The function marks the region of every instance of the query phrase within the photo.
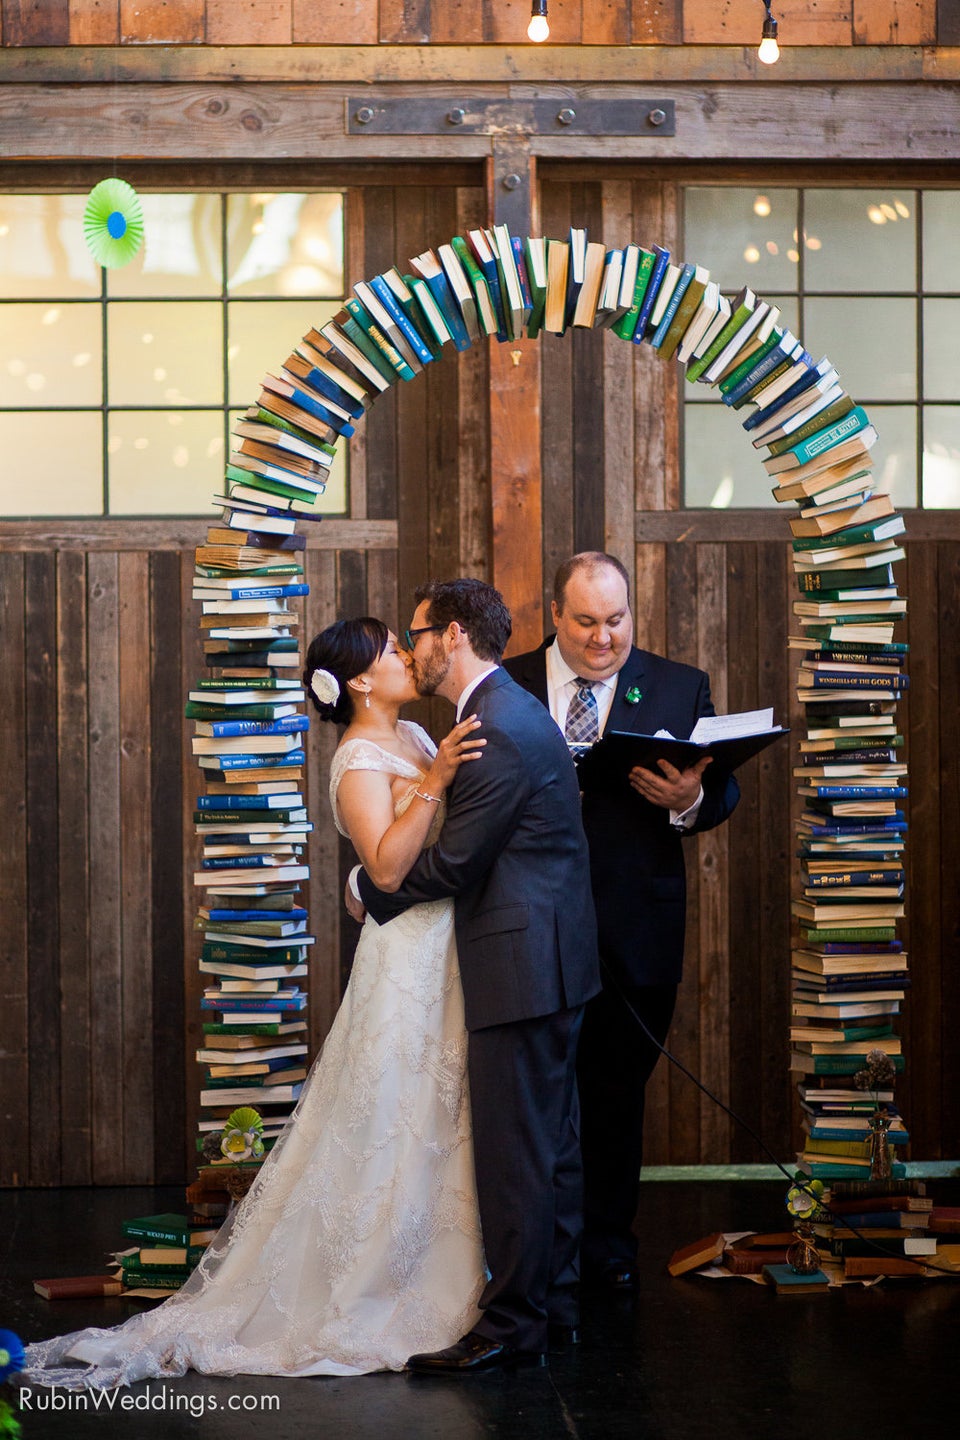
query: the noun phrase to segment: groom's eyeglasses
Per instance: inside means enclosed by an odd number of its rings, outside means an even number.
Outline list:
[[[446,630],[447,625],[432,625],[414,629],[408,628],[403,631],[403,635],[405,647],[408,651],[412,652],[415,647],[417,637],[426,633]]]

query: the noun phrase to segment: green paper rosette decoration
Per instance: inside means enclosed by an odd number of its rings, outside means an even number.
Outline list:
[[[263,1122],[258,1112],[250,1107],[242,1107],[233,1111],[225,1123],[220,1147],[223,1155],[230,1160],[239,1161],[262,1158],[264,1154],[264,1146],[262,1138]]]
[[[786,1202],[788,1211],[794,1219],[806,1220],[814,1217],[821,1208],[820,1199],[824,1192],[823,1182],[818,1179],[808,1179],[798,1175],[798,1182],[788,1192]]]
[[[126,181],[113,177],[99,182],[89,194],[84,214],[84,232],[87,245],[94,258],[102,267],[113,268],[123,266],[137,254],[143,240],[144,226],[141,203],[136,191]]]

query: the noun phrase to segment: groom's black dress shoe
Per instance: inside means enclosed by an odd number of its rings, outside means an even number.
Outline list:
[[[617,1261],[589,1271],[584,1275],[583,1282],[584,1289],[596,1292],[619,1293],[629,1293],[637,1288],[637,1272],[635,1267],[630,1261]]]
[[[407,1369],[414,1373],[426,1375],[465,1374],[500,1367],[523,1365],[544,1367],[547,1355],[541,1352],[522,1350],[488,1338],[471,1331],[455,1344],[439,1351],[417,1354],[407,1359]]]

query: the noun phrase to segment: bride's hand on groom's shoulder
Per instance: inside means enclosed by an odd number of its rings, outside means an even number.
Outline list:
[[[425,785],[441,791],[449,786],[462,763],[480,759],[486,740],[475,736],[474,732],[481,727],[476,715],[470,715],[455,725],[439,743],[437,754],[425,779]]]

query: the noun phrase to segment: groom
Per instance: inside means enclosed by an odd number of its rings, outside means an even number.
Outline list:
[[[412,625],[405,633],[419,693],[443,695],[457,706],[457,719],[476,712],[486,744],[481,763],[461,767],[448,793],[448,813],[439,841],[422,855],[394,895],[379,892],[362,869],[357,878],[363,904],[380,924],[417,902],[454,896],[455,925],[469,1039],[468,1064],[479,1209],[489,1280],[480,1299],[482,1315],[474,1330],[447,1349],[410,1357],[409,1369],[429,1374],[464,1373],[524,1361],[542,1362],[548,1343],[574,1342],[577,1317],[576,1287],[582,1204],[574,1060],[584,1003],[599,991],[595,920],[576,774],[563,737],[541,704],[512,681],[499,662],[511,632],[510,616],[498,591],[477,579],[459,579],[420,586]]]

